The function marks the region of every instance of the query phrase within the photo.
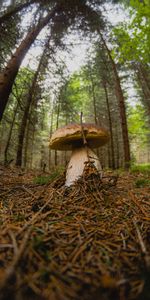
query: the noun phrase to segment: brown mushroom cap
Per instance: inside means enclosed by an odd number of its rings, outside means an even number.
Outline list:
[[[82,133],[81,126],[82,125],[78,124],[73,123],[75,124],[69,124],[66,126],[60,128],[53,133],[50,140],[50,147],[51,149],[60,150],[71,150],[75,148],[83,146],[83,138]],[[92,148],[97,148],[105,144],[109,139],[109,134],[107,130],[98,126],[94,124],[87,123],[83,123],[83,127],[85,136],[89,147]]]

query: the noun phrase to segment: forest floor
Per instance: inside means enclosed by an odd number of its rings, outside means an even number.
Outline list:
[[[150,187],[148,174],[125,172],[120,172],[119,176],[112,172],[105,172],[102,180],[90,170],[86,171],[84,178],[78,181],[74,187],[68,189],[64,187],[64,174],[45,184],[36,179],[45,177],[49,178],[49,174],[36,174],[32,171],[25,172],[15,168],[5,168],[0,165],[0,299],[21,300],[98,300],[126,300],[131,299],[146,300],[150,299]]]

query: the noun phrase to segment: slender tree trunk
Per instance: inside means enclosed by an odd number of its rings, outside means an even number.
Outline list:
[[[59,101],[57,109],[57,113],[56,126],[56,130],[57,130],[59,125],[59,121],[60,107],[60,103]],[[58,159],[57,150],[55,150],[55,166],[59,165],[58,164]],[[60,99],[59,100],[60,102]]]
[[[26,101],[26,105],[21,123],[18,139],[17,156],[16,160],[16,164],[17,166],[21,166],[22,162],[22,157],[23,145],[25,134],[26,127],[28,118],[29,117],[29,113],[33,98],[33,95],[35,91],[37,80],[39,73],[43,64],[44,57],[45,55],[45,51],[47,44],[49,40],[49,37],[48,40],[46,42],[43,53],[40,59],[37,70],[34,75],[31,86],[28,92],[27,100]]]
[[[146,68],[143,64],[140,64],[138,68],[142,76],[146,86],[150,94],[150,80],[149,79],[150,75]]]
[[[32,169],[33,163],[33,154],[34,150],[33,152],[34,148],[34,144],[35,136],[35,130],[36,132],[35,127],[33,127],[32,137],[31,142],[31,149],[30,162],[30,169]]]
[[[117,97],[120,111],[120,115],[122,132],[124,149],[124,154],[125,168],[128,169],[130,165],[130,159],[131,161],[130,154],[130,149],[128,133],[127,122],[126,113],[125,102],[123,92],[121,86],[120,80],[116,66],[116,65],[111,55],[111,53],[101,33],[100,32],[101,39],[103,43],[105,49],[107,53],[110,60],[114,76],[115,83],[115,87],[116,97]]]
[[[108,115],[109,126],[110,134],[111,150],[112,166],[111,166],[114,170],[115,168],[115,162],[114,147],[113,136],[112,125],[112,121],[111,117],[110,108],[108,96],[107,87],[105,82],[103,80],[103,85],[105,93],[106,102]]]
[[[27,165],[28,152],[29,142],[30,127],[30,123],[28,120],[27,126],[25,139],[25,143],[24,156],[24,160],[23,165],[25,169]]]
[[[19,105],[19,103],[17,103],[16,108],[15,108],[12,120],[9,131],[8,136],[7,142],[5,147],[4,154],[4,164],[6,165],[8,161],[8,152],[10,144],[12,133],[13,128],[14,126],[15,120]]]
[[[91,69],[89,69],[89,72],[91,84],[91,92],[93,101],[94,115],[95,124],[98,124],[97,117],[96,101],[95,88],[95,87],[93,79],[91,72]]]
[[[108,145],[108,149],[107,147],[108,153],[108,167],[111,168],[112,168],[112,161],[111,148],[109,143]]]
[[[137,78],[139,85],[140,86],[144,97],[143,98],[143,103],[150,117],[150,87],[149,78],[148,74],[149,75],[146,71],[144,67],[141,66],[141,65],[137,67],[138,66],[134,65],[134,68],[136,72]]]
[[[118,133],[116,129],[116,168],[119,169],[120,165],[120,157],[119,144]]]
[[[50,138],[51,138],[53,130],[53,109],[52,107],[51,117],[50,128],[49,132],[50,134]],[[49,171],[51,168],[51,150],[49,146]]]
[[[23,115],[23,116],[20,127],[19,131],[18,140],[17,153],[16,162],[16,166],[21,166],[22,164],[22,159],[23,145],[25,134],[26,127],[28,118],[29,112],[32,96],[30,94],[30,98],[28,95],[28,97],[25,109]]]
[[[33,43],[40,32],[48,23],[50,19],[54,17],[57,10],[58,9],[53,9],[47,16],[40,21],[39,21],[38,25],[33,27],[22,42],[8,63],[6,67],[2,73],[0,75],[0,120],[1,120],[11,92],[13,84],[17,75],[20,66],[27,52],[30,48]]]

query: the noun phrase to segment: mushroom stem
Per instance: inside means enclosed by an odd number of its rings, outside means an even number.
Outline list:
[[[86,148],[85,146],[83,147],[75,148],[72,153],[68,166],[66,174],[66,179],[65,186],[69,187],[69,186],[73,185],[75,181],[79,179],[83,174],[85,166],[87,162],[93,162],[94,165],[97,170],[101,175],[102,171],[102,168],[99,159],[95,153],[86,145]]]

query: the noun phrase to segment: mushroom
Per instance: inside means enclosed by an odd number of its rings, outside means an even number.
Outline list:
[[[98,157],[92,149],[97,148],[103,145],[107,142],[109,138],[109,134],[107,130],[98,126],[94,124],[87,123],[83,123],[82,125],[74,123],[76,124],[70,124],[61,128],[57,129],[52,135],[50,141],[50,148],[56,150],[72,150],[72,154],[67,168],[65,186],[69,187],[70,186],[83,175],[84,168],[86,163],[91,162],[93,163],[97,171],[101,174],[102,172],[102,168]]]

